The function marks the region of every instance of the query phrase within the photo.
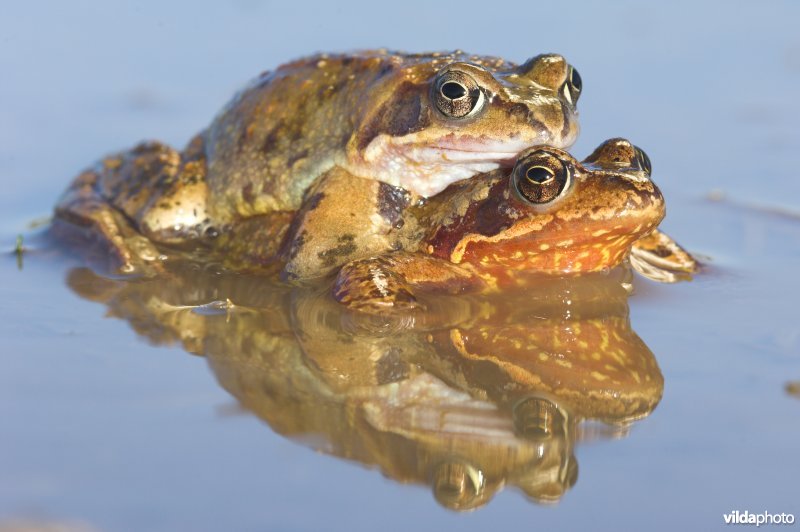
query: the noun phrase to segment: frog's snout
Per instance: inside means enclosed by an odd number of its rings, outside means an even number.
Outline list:
[[[628,211],[633,219],[638,221],[637,226],[640,230],[636,232],[642,235],[648,233],[662,221],[666,214],[664,197],[658,187],[652,181],[648,181],[648,186],[637,189],[632,193]]]
[[[582,90],[582,78],[576,69],[561,55],[549,53],[536,56],[525,62],[519,69],[519,75],[539,85],[559,93],[571,106],[575,107]]]

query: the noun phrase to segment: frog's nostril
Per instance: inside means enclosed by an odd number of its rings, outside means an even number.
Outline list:
[[[530,59],[520,67],[519,74],[538,84],[552,90],[560,90],[569,80],[569,66],[566,61],[562,56],[555,54],[543,54]]]

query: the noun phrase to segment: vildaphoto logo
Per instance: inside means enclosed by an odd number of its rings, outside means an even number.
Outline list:
[[[723,515],[725,524],[737,524],[761,526],[762,525],[789,525],[794,524],[795,518],[793,514],[789,513],[780,513],[772,514],[766,511],[759,513],[752,513],[748,511],[741,511],[735,510],[731,512]]]

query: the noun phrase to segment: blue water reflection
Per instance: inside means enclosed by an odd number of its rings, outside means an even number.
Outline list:
[[[31,219],[47,214],[71,176],[101,155],[152,137],[180,146],[205,125],[237,88],[261,71],[310,52],[381,46],[410,50],[458,48],[520,60],[547,50],[563,54],[579,69],[585,83],[581,103],[582,134],[573,151],[583,157],[604,138],[625,135],[647,150],[654,163],[654,177],[666,196],[669,212],[664,227],[691,250],[713,257],[711,270],[695,282],[674,286],[639,285],[630,305],[633,327],[657,356],[666,385],[660,406],[625,439],[580,447],[580,479],[555,508],[536,506],[509,490],[478,512],[459,516],[438,507],[427,490],[385,480],[376,472],[309,451],[273,433],[253,416],[242,415],[228,394],[217,386],[204,362],[175,347],[148,347],[121,320],[103,319],[104,307],[76,297],[65,284],[65,259],[34,249],[21,273],[9,254],[0,263],[0,519],[77,520],[103,530],[316,530],[326,528],[353,530],[516,527],[552,529],[722,529],[722,514],[735,510],[799,513],[797,486],[800,401],[784,392],[786,382],[800,379],[800,328],[796,319],[800,238],[798,220],[753,205],[800,209],[796,154],[800,153],[800,33],[800,5],[793,2],[548,3],[410,2],[388,6],[372,2],[315,4],[242,1],[227,4],[192,2],[48,2],[4,3],[0,25],[0,241],[6,250]],[[724,191],[726,202],[705,201],[711,190]]]

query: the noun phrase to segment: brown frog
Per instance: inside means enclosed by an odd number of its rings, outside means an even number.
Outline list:
[[[285,278],[304,279],[318,276],[347,261],[386,249],[386,234],[394,228],[397,198],[432,196],[455,181],[511,164],[526,146],[543,143],[566,148],[578,134],[576,104],[582,88],[580,76],[560,55],[539,55],[520,65],[497,58],[454,53],[406,54],[381,50],[339,55],[317,55],[289,63],[258,77],[219,113],[207,130],[196,136],[182,153],[158,142],[144,143],[129,151],[110,156],[77,177],[56,206],[57,228],[70,229],[59,221],[69,222],[111,250],[111,264],[123,273],[152,273],[161,270],[165,248],[218,249],[217,239],[246,224],[245,234],[258,233],[257,243],[228,239],[222,248],[257,266],[279,260]]]
[[[650,178],[651,164],[645,153],[625,139],[611,139],[602,144],[581,163],[563,150],[546,146],[533,147],[523,152],[512,170],[498,170],[469,180],[458,182],[429,200],[410,207],[403,214],[404,223],[394,236],[401,251],[348,263],[339,271],[334,289],[335,298],[346,305],[368,311],[381,311],[386,308],[411,308],[418,305],[414,292],[420,289],[457,293],[467,290],[491,291],[524,282],[525,274],[568,274],[601,271],[615,266],[626,260],[634,248],[637,261],[632,265],[648,276],[662,281],[653,272],[691,272],[697,267],[694,259],[667,236],[655,229],[665,214],[663,196]]]

